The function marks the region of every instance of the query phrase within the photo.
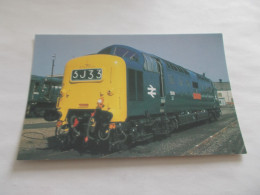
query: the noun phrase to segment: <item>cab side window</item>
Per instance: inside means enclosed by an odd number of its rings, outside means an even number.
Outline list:
[[[155,72],[159,72],[158,66],[157,62],[155,58],[148,56],[150,55],[143,54],[144,56],[145,61],[144,65],[144,69],[147,71]]]

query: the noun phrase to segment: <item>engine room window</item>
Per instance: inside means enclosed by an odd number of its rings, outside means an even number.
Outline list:
[[[165,60],[163,60],[165,64],[166,63],[168,69],[170,69],[176,71],[181,72],[186,74],[189,75],[189,72],[185,69],[173,63],[169,62]]]
[[[196,82],[192,82],[193,88],[198,88],[198,83]]]

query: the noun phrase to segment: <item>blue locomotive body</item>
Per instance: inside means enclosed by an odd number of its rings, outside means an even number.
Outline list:
[[[112,45],[98,52],[101,54],[108,54],[122,57],[126,63],[127,67],[127,112],[128,118],[156,115],[164,113],[165,114],[177,116],[181,114],[190,113],[207,112],[208,116],[211,114],[214,116],[218,117],[220,112],[218,99],[212,81],[203,75],[198,74],[154,55],[142,52],[127,46],[119,45]]]

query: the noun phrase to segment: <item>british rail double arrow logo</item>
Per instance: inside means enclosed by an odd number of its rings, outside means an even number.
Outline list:
[[[151,96],[153,99],[156,94],[156,88],[155,88],[151,85],[149,85],[148,89],[147,87],[148,93],[146,94],[151,95]]]

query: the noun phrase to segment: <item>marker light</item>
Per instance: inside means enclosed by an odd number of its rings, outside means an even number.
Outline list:
[[[96,112],[97,111],[95,111],[91,113],[91,117],[94,117]]]
[[[116,128],[116,124],[114,123],[110,123],[109,125],[109,129],[115,129]]]
[[[63,122],[61,121],[59,121],[56,123],[56,127],[58,127],[62,126]]]
[[[60,92],[61,97],[64,97],[66,94],[66,90],[64,89],[63,88]]]
[[[102,97],[98,99],[97,103],[99,108],[102,109],[104,106],[103,102],[104,104],[104,98]]]
[[[76,117],[73,124],[73,127],[76,127],[79,123],[78,119]]]

